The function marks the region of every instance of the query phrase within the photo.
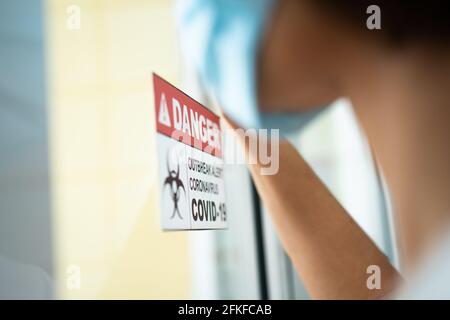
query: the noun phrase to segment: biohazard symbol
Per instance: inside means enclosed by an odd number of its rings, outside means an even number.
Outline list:
[[[169,185],[171,194],[171,197],[174,204],[174,207],[172,215],[169,219],[173,219],[177,214],[181,220],[182,219],[183,219],[181,215],[179,210],[178,203],[180,196],[180,189],[183,189],[184,193],[186,192],[183,183],[179,177],[179,164],[177,164],[177,171],[173,170],[170,169],[169,165],[168,156],[167,158],[167,164],[168,176],[165,178],[163,186]]]

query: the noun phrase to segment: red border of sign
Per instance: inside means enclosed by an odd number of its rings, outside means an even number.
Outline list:
[[[157,132],[165,135],[177,141],[198,149],[217,157],[222,158],[221,148],[222,148],[221,134],[220,117],[200,103],[155,73],[153,72],[154,99],[155,107],[155,119]],[[166,126],[158,121],[158,116],[160,104],[160,99],[161,95],[160,92],[164,92],[168,101],[175,97],[180,103],[180,105],[186,105],[189,110],[191,109],[207,118],[218,126],[219,132],[218,136],[220,148],[211,146],[206,142],[204,142],[188,134],[171,127]],[[173,111],[169,106],[168,111],[173,122]],[[175,134],[178,138],[174,138]]]

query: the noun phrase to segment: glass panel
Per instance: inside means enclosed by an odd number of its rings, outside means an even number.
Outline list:
[[[224,171],[228,226],[228,230],[195,232],[189,234],[192,257],[192,290],[193,298],[204,299],[260,299],[262,290],[260,280],[262,276],[259,263],[258,242],[256,235],[254,197],[250,176],[246,166],[225,161]],[[196,73],[190,64],[184,61],[181,56],[182,82],[182,88],[194,98],[213,110],[217,111],[204,94],[203,88],[200,84]],[[224,143],[225,150],[224,155],[229,151],[239,153],[240,149],[231,139]]]
[[[259,298],[259,292],[253,223],[251,183],[245,166],[226,168],[226,192],[229,229],[224,231],[162,232],[159,225],[159,212],[153,100],[151,77],[152,70],[195,97],[196,91],[179,78],[179,58],[171,1],[124,0],[120,1],[98,0],[73,1],[47,0],[48,34],[50,146],[52,177],[55,261],[57,298]],[[76,19],[76,13],[80,14],[79,25]],[[77,288],[77,276],[82,279]]]
[[[48,27],[48,46],[50,142],[52,174],[56,292],[58,298],[189,298],[191,290],[189,256],[186,232],[162,232],[159,227],[157,174],[153,100],[151,72],[156,71],[174,84],[178,84],[178,69],[175,31],[173,25],[171,1],[144,1],[140,0],[114,1],[74,1],[48,0],[46,8]],[[82,278],[78,288],[76,279],[79,274]],[[80,16],[77,26],[77,12]]]

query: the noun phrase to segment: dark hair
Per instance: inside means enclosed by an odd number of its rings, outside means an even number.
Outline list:
[[[328,10],[337,17],[344,19],[355,27],[360,27],[364,32],[369,31],[366,27],[366,21],[369,15],[366,11],[369,5],[376,5],[380,7],[381,17],[381,30],[375,31],[394,44],[400,44],[412,42],[422,41],[437,43],[446,45],[450,43],[450,0],[444,0],[350,0],[311,0],[310,2],[317,6]]]

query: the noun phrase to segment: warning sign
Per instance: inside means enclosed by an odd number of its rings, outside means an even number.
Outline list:
[[[166,230],[211,229],[219,229],[226,228],[227,221],[223,177],[223,165],[220,118],[205,107],[155,74],[153,74],[157,137],[157,150],[159,169],[160,203],[162,228]]]

